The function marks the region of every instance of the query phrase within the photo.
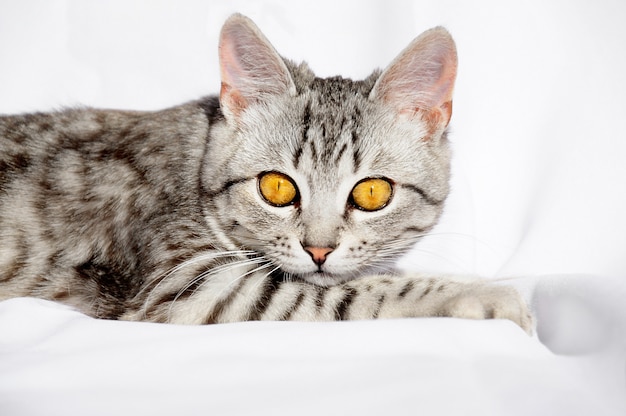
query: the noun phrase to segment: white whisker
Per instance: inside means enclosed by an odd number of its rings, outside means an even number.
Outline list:
[[[176,296],[173,301],[174,302],[185,292],[194,285],[203,280],[207,280],[207,279],[224,271],[238,267],[244,267],[248,265],[258,264],[262,262],[263,260],[256,258],[251,259],[246,259],[238,261],[228,263],[217,266],[207,270],[198,275],[191,280],[182,288],[178,292]],[[197,287],[194,291],[194,294],[197,289]]]
[[[253,288],[254,291],[256,291],[262,283],[263,283],[265,279],[277,270],[280,269],[280,265],[276,265],[272,262],[270,261],[265,265],[268,267],[272,267],[270,266],[275,265],[275,267],[271,270],[263,275],[263,277],[257,282]]]
[[[271,267],[271,262],[265,259],[259,258],[244,260],[223,265],[217,270],[218,268],[205,272],[196,277],[182,289],[179,292],[170,304],[168,311],[168,316],[171,316],[173,306],[178,299],[185,291],[198,282],[202,282],[192,291],[192,296],[206,284],[207,284],[211,277],[227,270],[239,267],[243,267],[255,264],[261,264],[261,265],[250,270],[234,279],[225,286],[222,289],[219,293],[215,294],[215,298],[219,299],[225,291],[232,287],[235,283],[248,276],[258,271]]]
[[[150,290],[146,298],[143,302],[143,314],[145,315],[151,298],[155,295],[162,284],[174,275],[185,268],[196,265],[200,263],[221,258],[244,256],[256,254],[256,252],[248,250],[237,250],[239,251],[206,252],[198,255],[175,266],[154,279],[150,283],[145,285],[135,296],[136,299],[147,290]]]

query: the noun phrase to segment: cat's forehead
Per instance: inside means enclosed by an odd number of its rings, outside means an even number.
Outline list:
[[[247,113],[245,128],[242,137],[247,145],[239,147],[241,155],[237,160],[258,160],[257,164],[241,163],[251,170],[266,171],[277,170],[290,175],[306,178],[309,183],[323,186],[338,182],[340,178],[358,179],[362,176],[386,176],[394,178],[406,171],[412,172],[416,157],[416,141],[408,141],[406,131],[398,132],[395,114],[378,101],[370,99],[370,94],[380,74],[376,71],[366,79],[356,81],[338,76],[323,78],[317,77],[298,68],[293,77],[298,88],[296,96],[285,95],[261,106],[251,107]],[[250,152],[252,157],[244,158],[243,152]],[[421,132],[411,131],[417,139]]]
[[[348,78],[344,78],[340,76],[323,78],[316,77],[308,86],[309,90],[326,99],[329,104],[339,104],[345,100],[355,96],[367,97],[370,93],[373,87],[373,83],[374,79],[367,78],[366,80],[354,81]]]
[[[325,78],[315,77],[304,85],[300,84],[299,92],[301,117],[305,133],[304,138],[307,139],[307,134],[327,142],[329,146],[336,145],[340,135],[347,132],[353,134],[362,122],[371,117],[374,104],[369,97],[378,74],[363,80],[356,81],[338,76]]]
[[[317,98],[320,104],[324,103],[326,107],[340,107],[348,102],[352,101],[356,98],[367,99],[381,73],[381,70],[376,70],[369,76],[362,80],[354,80],[340,76],[322,77],[317,77],[304,61],[298,65],[286,59],[285,62],[299,95],[303,94]]]
[[[364,108],[368,103],[367,97],[372,89],[361,82],[357,82],[341,77],[334,77],[330,78],[317,78],[312,82],[304,93],[307,97],[305,109],[305,116],[309,118],[312,123],[321,123],[327,128],[340,130],[345,127],[346,123],[355,124],[359,122],[365,109]],[[327,133],[339,133],[339,131]]]

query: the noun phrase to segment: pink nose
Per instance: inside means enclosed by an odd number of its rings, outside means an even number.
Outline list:
[[[325,262],[327,255],[333,251],[333,249],[328,247],[311,247],[309,246],[304,248],[309,254],[317,265],[321,265]]]

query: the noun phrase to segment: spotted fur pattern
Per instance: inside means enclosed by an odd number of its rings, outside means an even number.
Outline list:
[[[445,29],[436,28],[415,39],[384,72],[377,71],[361,82],[338,77],[318,79],[305,64],[296,65],[280,57],[252,22],[237,14],[225,22],[220,43],[222,86],[219,97],[210,97],[158,112],[131,112],[82,109],[0,117],[0,299],[32,296],[66,303],[93,317],[198,324],[252,320],[332,320],[427,316],[511,319],[528,330],[531,321],[524,303],[513,289],[484,282],[393,273],[393,263],[437,223],[448,191],[450,157],[446,134],[456,67],[454,44]],[[384,178],[393,184],[393,195],[383,209],[364,211],[351,202],[351,189],[364,178]],[[284,173],[297,185],[298,199],[286,206],[274,206],[264,200],[258,188],[259,176],[268,171]],[[310,247],[325,248],[324,260],[316,259]]]

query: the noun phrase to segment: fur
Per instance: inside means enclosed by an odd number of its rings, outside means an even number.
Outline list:
[[[456,71],[456,51],[451,36],[442,28],[431,29],[411,43],[388,67],[359,82],[339,77],[320,79],[304,64],[297,65],[281,57],[253,23],[239,14],[225,22],[220,41],[221,89],[219,97],[209,97],[158,112],[103,111],[90,108],[0,117],[0,297],[33,296],[66,303],[89,315],[100,318],[182,323],[212,323],[265,319],[324,320],[419,316],[498,317],[511,319],[528,331],[532,322],[526,306],[515,290],[481,281],[463,281],[451,277],[403,276],[393,272],[394,260],[407,251],[438,222],[448,191],[450,152],[446,135]],[[366,210],[356,204],[351,193],[357,182],[380,177],[392,186],[391,196],[376,210]],[[278,172],[294,183],[297,199],[279,207],[265,199],[258,182],[265,172]]]

